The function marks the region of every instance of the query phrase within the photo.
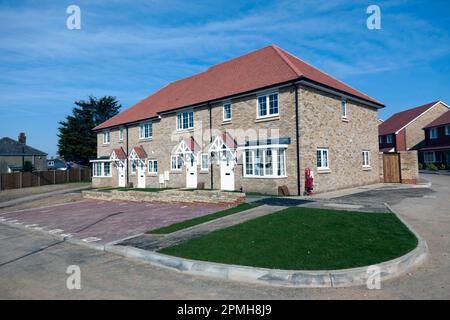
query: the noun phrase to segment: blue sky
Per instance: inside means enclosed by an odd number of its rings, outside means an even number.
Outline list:
[[[0,136],[17,137],[18,131],[25,131],[30,145],[54,155],[56,151],[58,122],[71,112],[73,101],[91,96],[113,95],[117,97],[124,107],[129,107],[167,83],[205,70],[208,66],[274,43],[356,88],[385,103],[387,107],[379,113],[383,120],[398,111],[438,99],[450,102],[450,1],[406,1],[400,0],[378,1],[315,0],[241,1],[182,1],[158,0],[136,1],[101,0],[97,1],[10,1],[0,0]],[[380,6],[382,15],[382,30],[367,30],[366,25],[366,9],[371,3]],[[66,25],[66,9],[71,3],[81,7],[81,30],[67,30]]]

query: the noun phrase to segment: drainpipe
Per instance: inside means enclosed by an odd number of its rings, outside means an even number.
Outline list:
[[[211,189],[215,188],[214,187],[214,181],[213,162],[211,158],[211,156],[209,153],[210,163],[210,170],[211,174],[210,175],[210,181]],[[209,121],[210,139],[210,143],[212,143],[212,113],[211,106],[208,102]]]
[[[126,161],[126,185],[128,188],[129,182],[129,167],[128,163],[129,147],[128,140],[129,142],[128,135],[128,126],[126,126]]]
[[[295,90],[295,105],[296,125],[296,155],[297,164],[296,162],[297,170],[297,193],[300,197],[301,194],[300,167],[300,158],[299,137],[299,115],[298,94],[298,88],[297,84],[293,83]]]

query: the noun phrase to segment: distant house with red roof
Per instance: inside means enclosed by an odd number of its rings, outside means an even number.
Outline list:
[[[198,74],[170,83],[133,106],[96,127],[98,159],[94,159],[93,186],[116,186],[190,188],[204,187],[210,189],[252,191],[274,194],[285,185],[292,195],[303,194],[305,169],[310,168],[315,174],[315,191],[319,192],[379,182],[378,143],[378,109],[384,107],[383,103],[353,88],[273,44],[231,60],[217,64]]]
[[[425,141],[425,136],[422,129],[431,122],[448,111],[450,107],[442,101],[436,101],[403,111],[395,114],[380,124],[378,128],[379,142],[379,148],[381,152],[394,152],[412,150],[418,150]]]
[[[419,150],[419,160],[423,163],[444,164],[450,167],[450,110],[445,113],[430,123],[426,125],[423,129],[425,133],[425,143]]]

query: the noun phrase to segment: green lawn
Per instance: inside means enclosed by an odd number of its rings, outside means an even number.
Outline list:
[[[398,257],[414,249],[417,245],[417,239],[395,215],[390,213],[365,213],[318,209],[291,207],[279,212],[259,218],[200,237],[195,238],[176,246],[163,249],[159,252],[192,259],[258,267],[300,270],[312,270],[339,269],[371,265]]]
[[[214,213],[184,221],[167,226],[153,230],[147,231],[147,233],[156,234],[167,234],[196,225],[209,221],[233,214],[239,212],[253,208],[258,206],[261,204],[245,203],[237,206]]]

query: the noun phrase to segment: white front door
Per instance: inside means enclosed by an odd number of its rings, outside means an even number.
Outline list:
[[[118,173],[118,186],[121,187],[125,187],[126,183],[125,172],[126,170],[125,165],[123,162],[119,162],[117,165]]]
[[[141,160],[139,161],[138,162],[138,188],[145,188],[145,176],[146,176],[145,172],[146,170],[145,161]]]
[[[220,172],[221,176],[221,190],[223,190],[234,191],[235,187],[234,182],[234,171],[235,161],[229,157],[225,156],[223,156],[221,162]]]
[[[195,160],[193,155],[191,155],[189,160],[186,163],[186,188],[197,188],[197,164]]]

